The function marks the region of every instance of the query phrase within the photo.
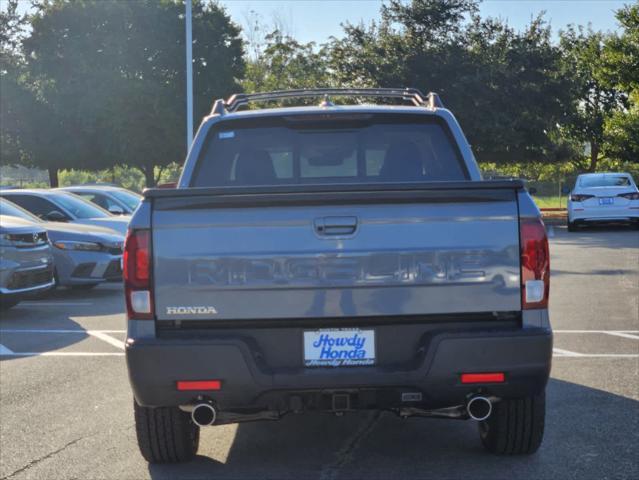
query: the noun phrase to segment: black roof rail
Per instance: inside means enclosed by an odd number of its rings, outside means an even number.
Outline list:
[[[272,101],[289,98],[325,97],[324,104],[330,104],[330,96],[370,97],[385,98],[399,98],[403,100],[410,101],[416,106],[431,108],[443,108],[443,104],[437,94],[432,92],[425,96],[421,91],[415,88],[309,88],[256,93],[250,94],[239,93],[231,96],[226,101],[219,99],[215,101],[211,114],[222,114],[236,111],[241,107],[251,102]]]

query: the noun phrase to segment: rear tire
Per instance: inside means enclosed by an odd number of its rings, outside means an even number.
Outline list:
[[[567,229],[569,232],[573,232],[577,230],[577,226],[576,226],[575,222],[571,222],[570,220],[567,220]]]
[[[514,399],[505,399],[495,404],[491,416],[486,420],[479,423],[480,438],[485,448],[494,454],[508,455],[531,454],[536,452],[541,444],[543,438],[545,419],[545,391],[538,395],[529,397]]]
[[[190,461],[198,451],[200,428],[193,423],[189,414],[176,407],[141,407],[134,399],[134,411],[138,446],[143,457],[150,463],[176,463]]]

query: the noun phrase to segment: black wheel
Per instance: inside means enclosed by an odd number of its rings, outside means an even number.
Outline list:
[[[577,230],[577,228],[575,224],[575,222],[569,222],[571,221],[567,219],[567,229],[569,232],[573,232]]]
[[[193,423],[189,413],[181,411],[178,407],[141,407],[134,399],[134,409],[137,439],[142,456],[150,463],[176,463],[189,461],[195,456],[199,445],[199,427]]]
[[[7,310],[18,304],[20,301],[19,299],[15,299],[0,297],[0,310]]]
[[[480,437],[484,447],[492,453],[509,455],[526,454],[531,454],[537,451],[542,441],[544,431],[545,415],[545,392],[535,396],[516,399],[505,399],[495,404],[491,416],[486,420],[479,423]]]

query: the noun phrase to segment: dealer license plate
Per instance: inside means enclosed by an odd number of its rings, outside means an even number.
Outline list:
[[[325,329],[321,330],[304,332],[304,356],[305,366],[358,366],[375,364],[375,330],[347,329]]]

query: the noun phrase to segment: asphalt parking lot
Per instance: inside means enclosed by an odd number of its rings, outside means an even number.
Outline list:
[[[532,478],[639,478],[639,232],[622,228],[589,230],[569,234],[564,227],[551,228],[552,281],[551,318],[556,333],[552,375],[549,383],[545,441],[537,454],[529,457],[497,457],[483,452],[474,423],[433,419],[400,420],[390,413],[349,415],[339,418],[326,415],[290,416],[279,422],[221,426],[203,429],[198,459],[188,465],[149,467],[138,453],[133,422],[132,401],[123,356],[124,320],[121,286],[109,283],[90,292],[59,291],[43,301],[26,302],[3,314],[0,323],[0,479],[101,478],[322,478]]]

